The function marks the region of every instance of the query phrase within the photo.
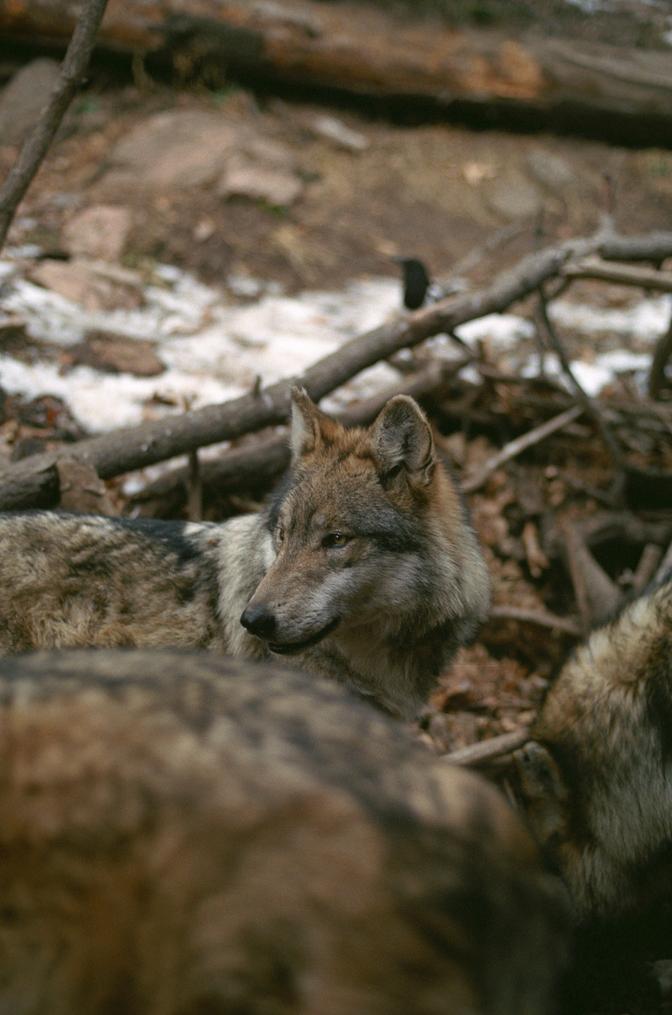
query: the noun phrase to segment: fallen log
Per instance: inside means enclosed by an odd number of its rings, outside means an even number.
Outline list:
[[[452,332],[457,326],[492,313],[500,313],[537,290],[548,280],[557,277],[570,259],[596,253],[605,259],[622,259],[623,251],[632,250],[634,259],[645,259],[647,237],[630,239],[598,236],[547,248],[523,258],[515,267],[497,275],[489,287],[455,296],[409,314],[402,314],[363,335],[354,338],[307,369],[300,377],[285,380],[230,401],[90,438],[68,447],[68,455],[92,466],[103,480],[213,444],[284,422],[289,408],[289,389],[293,383],[301,383],[315,401],[322,398],[361,371],[406,347],[411,347],[436,334]],[[0,472],[0,510],[50,506],[58,501],[57,451],[30,456]],[[648,259],[660,261],[672,255],[672,233],[657,233],[650,236],[650,249],[657,255]]]
[[[481,114],[489,123],[508,120],[523,125],[585,131],[639,144],[647,139],[659,145],[672,135],[666,129],[672,121],[672,70],[667,52],[608,46],[576,38],[560,39],[541,34],[527,36],[453,27],[355,3],[325,4],[310,0],[282,3],[199,0],[111,0],[99,43],[109,50],[171,62],[185,73],[203,74],[208,69],[227,79],[232,75],[260,81],[424,105],[448,115]],[[61,45],[72,29],[77,6],[72,0],[14,0],[0,6],[0,34],[9,40]]]

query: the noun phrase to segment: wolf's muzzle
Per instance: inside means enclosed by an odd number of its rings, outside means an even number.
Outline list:
[[[336,617],[324,627],[306,639],[299,642],[287,643],[278,643],[269,641],[269,648],[274,654],[289,655],[297,653],[318,643],[330,633],[334,630],[340,621],[340,617]]]

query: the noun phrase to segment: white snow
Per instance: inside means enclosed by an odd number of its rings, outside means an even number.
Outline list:
[[[142,288],[143,304],[136,309],[92,312],[23,278],[26,262],[6,256],[0,263],[2,312],[25,319],[30,336],[63,348],[81,341],[88,329],[153,340],[167,370],[157,377],[142,378],[125,374],[106,374],[81,365],[64,373],[58,363],[46,361],[28,364],[0,354],[0,385],[7,391],[32,397],[49,392],[66,400],[77,419],[93,432],[134,424],[147,417],[180,409],[187,403],[194,408],[232,398],[250,389],[258,376],[265,385],[298,373],[351,338],[376,327],[400,311],[399,281],[394,278],[367,278],[353,282],[341,291],[306,291],[294,296],[283,295],[278,288],[247,277],[234,277],[225,292],[205,285],[173,265],[156,266],[153,281]],[[566,299],[552,305],[553,318],[565,329],[592,335],[599,332],[617,336],[623,350],[596,356],[593,363],[574,363],[578,378],[594,394],[619,371],[645,369],[650,356],[627,349],[635,336],[638,348],[654,342],[667,326],[670,310],[669,297],[644,298],[624,309],[603,309],[574,304]],[[512,313],[487,316],[459,327],[457,332],[470,346],[484,340],[491,353],[515,354],[522,339],[526,350],[535,331],[529,320]],[[324,408],[333,410],[358,397],[366,398],[400,377],[398,370],[380,362],[325,399]],[[462,355],[448,336],[437,336],[426,344],[435,354],[449,359]],[[175,409],[151,401],[154,395],[174,403]],[[523,367],[524,373],[533,370],[532,362]]]

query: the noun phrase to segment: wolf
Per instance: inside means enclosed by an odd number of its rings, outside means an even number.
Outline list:
[[[109,650],[49,651],[0,661],[0,1011],[14,1015],[188,1015],[244,1012],[248,1015],[444,1015],[546,1015],[565,945],[567,920],[557,882],[544,871],[531,837],[496,789],[473,773],[450,766],[418,745],[400,726],[333,682],[266,664],[184,650]]]
[[[565,664],[551,688],[532,731],[532,741],[516,755],[520,796],[534,835],[566,883],[578,921],[623,919],[660,900],[672,901],[672,572],[644,595],[628,603],[617,616],[594,631]]]
[[[369,429],[346,429],[319,410],[301,388],[292,394],[292,467],[266,509],[216,525],[59,514],[52,512],[0,515],[0,654],[59,647],[167,646],[201,648],[255,658],[292,654],[300,668],[340,680],[398,717],[413,718],[459,646],[472,637],[489,609],[489,582],[484,560],[452,477],[438,460],[429,423],[417,404],[407,395],[390,399]]]

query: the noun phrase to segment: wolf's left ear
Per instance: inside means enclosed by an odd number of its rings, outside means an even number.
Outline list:
[[[427,486],[431,481],[436,463],[434,443],[430,426],[426,417],[416,402],[410,396],[396,395],[386,404],[372,425],[371,438],[374,454],[383,477],[393,477],[403,469],[414,486]]]
[[[315,450],[323,434],[329,435],[333,431],[338,430],[338,424],[323,413],[313,402],[304,387],[294,386],[291,390],[291,417],[289,442],[293,460],[297,459],[302,455]]]

